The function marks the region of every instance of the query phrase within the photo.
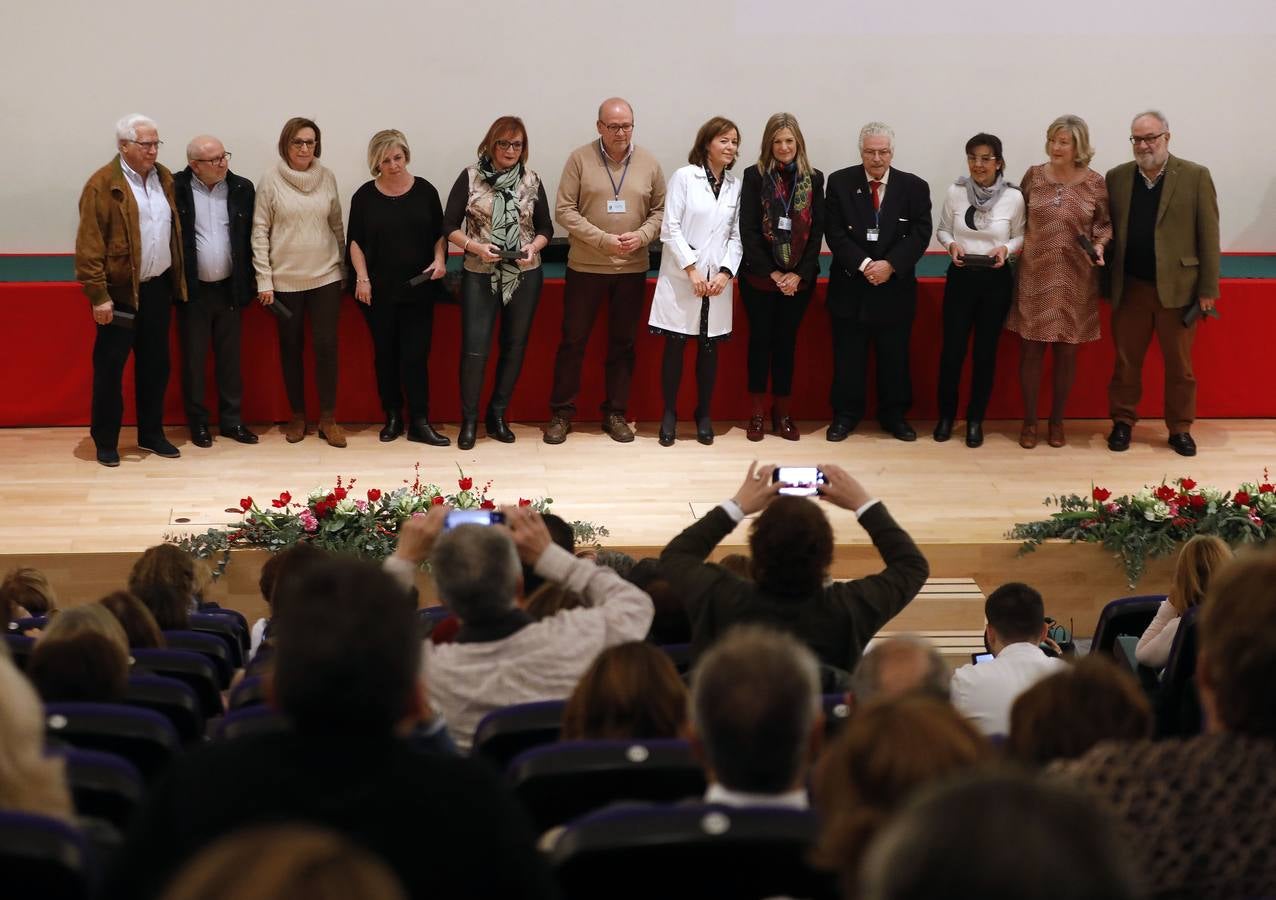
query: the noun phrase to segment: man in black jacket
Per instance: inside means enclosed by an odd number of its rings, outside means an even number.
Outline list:
[[[870,638],[917,594],[929,575],[928,563],[908,534],[896,523],[880,501],[872,498],[859,482],[838,466],[821,465],[827,482],[821,489],[821,498],[855,514],[887,564],[881,573],[851,581],[827,582],[828,570],[832,560],[833,532],[823,511],[807,497],[777,496],[785,484],[772,481],[773,465],[751,466],[744,482],[733,499],[726,501],[674,538],[661,552],[661,568],[676,594],[682,597],[692,624],[692,652],[697,657],[734,623],[750,622],[792,633],[809,646],[824,665],[847,671],[853,670]],[[762,512],[751,526],[749,538],[753,580],[741,578],[705,559],[747,514]]]
[[[221,435],[246,444],[256,444],[259,437],[243,425],[241,417],[242,379],[240,364],[240,318],[242,309],[257,295],[252,264],[251,231],[255,193],[252,182],[229,171],[230,154],[216,137],[201,134],[187,145],[188,167],[174,176],[176,202],[184,243],[185,276],[190,301],[179,309],[178,323],[183,353],[182,380],[186,412],[193,443],[200,448],[212,446],[204,384],[207,353],[210,339],[214,348],[219,404],[219,427]]]
[[[829,176],[825,201],[826,239],[833,257],[827,295],[833,341],[834,375],[830,398],[834,417],[825,437],[830,441],[844,441],[865,413],[867,352],[871,341],[876,355],[877,417],[884,430],[901,440],[914,441],[917,434],[905,418],[911,402],[909,342],[916,304],[915,266],[927,249],[932,230],[930,190],[925,180],[892,167],[894,132],[889,126],[875,121],[862,127],[858,143],[863,164],[838,170]]]

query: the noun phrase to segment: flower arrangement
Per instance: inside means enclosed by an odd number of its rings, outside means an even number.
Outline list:
[[[269,501],[269,506],[260,505],[249,495],[237,503],[243,515],[241,522],[224,529],[215,527],[201,534],[170,535],[165,538],[201,559],[223,554],[216,573],[220,575],[229,559],[229,550],[236,548],[261,548],[275,552],[305,541],[323,549],[378,560],[393,553],[400,524],[409,517],[439,504],[458,509],[495,509],[498,503],[489,496],[491,480],[480,486],[458,466],[456,489],[447,493],[437,484],[422,482],[418,462],[413,481],[391,491],[374,488],[356,490],[356,478],[337,478],[334,487],[315,487],[301,503],[287,490]],[[609,534],[607,527],[584,521],[570,522],[578,545],[596,545]],[[517,504],[544,513],[551,511],[552,498],[518,499]]]
[[[1183,542],[1198,534],[1215,535],[1234,545],[1241,543],[1262,543],[1276,533],[1276,489],[1265,469],[1262,482],[1247,482],[1230,492],[1202,486],[1187,476],[1145,487],[1136,493],[1115,497],[1105,487],[1093,486],[1088,497],[1075,494],[1047,497],[1043,504],[1059,508],[1045,520],[1014,525],[1006,537],[1024,541],[1020,555],[1030,552],[1049,538],[1100,543],[1119,557],[1131,587],[1141,578],[1149,559],[1173,554]]]

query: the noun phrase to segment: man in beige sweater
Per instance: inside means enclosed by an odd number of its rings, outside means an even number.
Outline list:
[[[628,101],[611,97],[600,105],[596,126],[600,138],[575,150],[567,160],[559,182],[555,220],[567,230],[570,243],[564,298],[562,336],[556,359],[550,406],[553,415],[544,435],[545,443],[562,444],[571,428],[586,346],[600,306],[608,302],[609,338],[605,371],[606,397],[602,407],[603,430],[617,442],[631,442],[634,436],[625,417],[634,362],[634,341],[641,316],[649,264],[648,245],[659,237],[663,216],[666,182],[654,156],[633,144],[634,113]]]

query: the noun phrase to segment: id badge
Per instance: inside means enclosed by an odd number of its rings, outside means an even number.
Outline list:
[[[875,227],[866,229],[866,239],[869,241],[874,242],[879,241],[880,229]]]
[[[611,214],[622,214],[626,213],[626,201],[622,199],[614,199],[607,202],[607,212]]]
[[[777,229],[783,231],[792,231],[792,220],[788,217],[780,216],[777,221]]]

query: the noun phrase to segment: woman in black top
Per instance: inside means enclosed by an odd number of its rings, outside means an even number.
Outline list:
[[[428,358],[432,334],[433,308],[446,267],[442,209],[438,192],[426,179],[412,176],[407,168],[411,153],[404,134],[391,128],[374,134],[368,149],[368,165],[375,178],[361,186],[351,201],[347,252],[355,280],[354,292],[373,334],[378,390],[386,418],[379,440],[388,443],[403,433],[402,406],[406,392],[408,412],[408,439],[436,446],[450,445],[449,439],[436,431],[429,422]],[[420,276],[427,276],[419,284],[408,284]]]
[[[528,337],[543,282],[540,253],[553,235],[553,226],[544,187],[536,173],[526,168],[528,141],[525,126],[519,117],[503,116],[494,121],[476,151],[477,162],[463,170],[451,190],[444,216],[444,227],[450,241],[465,252],[462,291],[462,357],[460,371],[462,420],[458,447],[470,450],[475,440],[480,396],[497,315],[501,318],[500,352],[494,388],[488,405],[485,423],[488,436],[507,444],[516,440],[506,421],[506,411],[520,371]]]
[[[797,332],[817,279],[824,220],[824,176],[807,161],[804,139],[796,118],[786,112],[770,116],[764,131],[758,163],[744,171],[740,207],[740,230],[743,247],[743,262],[739,284],[749,324],[748,357],[748,388],[753,402],[747,437],[751,441],[762,440],[769,375],[774,402],[771,409],[772,432],[795,442],[800,436],[789,412]]]

